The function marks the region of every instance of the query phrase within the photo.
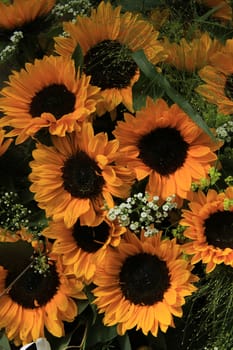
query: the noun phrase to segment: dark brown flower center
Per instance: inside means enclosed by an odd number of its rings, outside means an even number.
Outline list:
[[[43,113],[50,113],[54,115],[56,119],[60,119],[64,115],[73,112],[75,104],[76,98],[74,94],[67,89],[65,85],[61,84],[52,84],[44,88],[35,94],[30,104],[29,111],[32,117],[39,117]]]
[[[217,211],[209,216],[204,222],[205,232],[206,239],[209,245],[213,245],[214,247],[218,247],[222,249],[229,248],[233,249],[233,212],[229,211]]]
[[[107,240],[109,236],[109,231],[110,227],[107,223],[103,221],[100,225],[96,226],[85,226],[87,225],[82,226],[80,225],[80,221],[78,220],[74,226],[73,229],[73,236],[77,244],[77,246],[86,252],[91,253],[93,253],[100,249],[105,243]]]
[[[62,169],[62,174],[64,189],[70,193],[73,197],[82,198],[87,198],[94,199],[102,192],[102,188],[104,184],[104,180],[101,174],[101,170],[98,166],[96,162],[92,159],[83,151],[80,151],[66,160]]]
[[[231,100],[233,100],[233,74],[232,74],[228,76],[227,77],[225,85],[225,95]]]
[[[147,305],[152,305],[158,302],[163,300],[164,294],[170,285],[170,280],[169,271],[167,267],[165,262],[161,260],[156,256],[145,253],[139,253],[139,254],[128,257],[123,264],[121,269],[119,278],[120,280],[120,287],[125,298],[129,300],[134,304]]]
[[[44,275],[34,271],[33,267],[30,267],[13,285],[9,292],[9,295],[12,300],[24,308],[29,309],[33,309],[47,304],[54,296],[56,294],[60,284],[59,277],[55,265],[51,265]],[[15,280],[19,273],[17,269],[14,271],[9,270],[6,278],[5,285],[6,288]]]
[[[179,131],[174,128],[170,127],[166,127],[164,128],[158,128],[153,130],[149,133],[141,137],[138,143],[138,147],[140,152],[139,156],[146,165],[158,173],[163,176],[167,176],[175,172],[178,168],[182,167],[184,163],[187,156],[187,151],[189,147],[188,143],[184,140]]]
[[[99,87],[103,90],[105,89],[118,88],[120,89],[129,86],[131,80],[134,76],[137,70],[137,66],[131,56],[131,50],[124,45],[114,40],[104,40],[89,49],[84,58],[84,71],[87,75],[91,75],[91,84]]]

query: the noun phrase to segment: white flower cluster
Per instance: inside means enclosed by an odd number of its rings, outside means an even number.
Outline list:
[[[14,31],[11,37],[10,36],[10,41],[11,43],[4,48],[0,53],[0,61],[4,61],[8,58],[17,50],[18,44],[23,37],[23,32],[21,31]]]
[[[233,138],[233,121],[228,121],[216,129],[217,137],[227,143],[230,143]]]
[[[27,228],[27,227],[29,223],[28,217],[31,213],[32,212],[18,202],[19,199],[17,193],[11,192],[3,192],[5,193],[0,193],[0,226],[8,230],[15,231],[21,229],[21,227],[23,227]]]
[[[53,15],[55,15],[58,19],[62,19],[69,16],[69,20],[75,20],[75,18],[79,15],[86,15],[92,6],[89,0],[70,0],[69,2],[63,1],[58,2],[51,11]]]
[[[117,219],[121,226],[128,227],[132,231],[138,234],[142,230],[144,230],[144,235],[147,237],[151,236],[155,234],[159,231],[156,225],[161,224],[165,218],[167,218],[171,210],[177,207],[177,205],[174,201],[174,196],[169,196],[163,204],[159,206],[159,196],[154,196],[150,201],[147,193],[144,194],[140,192],[130,197],[124,202],[122,202],[119,206],[115,206],[109,210],[107,215],[109,220],[113,221]]]
[[[35,256],[34,261],[32,267],[34,270],[34,272],[44,276],[45,277],[50,267],[50,264],[48,262],[48,258],[44,255],[40,255],[36,257]]]

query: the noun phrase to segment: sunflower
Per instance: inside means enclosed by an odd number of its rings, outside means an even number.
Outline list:
[[[18,28],[22,28],[25,24],[33,21],[39,17],[43,17],[47,15],[55,4],[55,0],[15,0],[9,4],[5,4],[0,0],[0,14],[1,12],[0,21],[0,29],[8,30],[12,30]]]
[[[174,326],[173,320],[173,316],[182,317],[182,310],[181,306],[185,303],[185,296],[189,295],[196,289],[192,283],[198,279],[191,272],[190,264],[181,257],[181,247],[177,244],[175,239],[171,240],[161,240],[161,232],[149,238],[145,238],[141,241],[133,234],[128,232],[118,247],[110,250],[103,261],[98,265],[94,280],[96,287],[93,291],[95,297],[94,302],[97,306],[99,312],[104,314],[103,323],[108,326],[117,325],[118,334],[122,335],[129,329],[135,328],[140,329],[146,335],[149,331],[156,337],[159,327],[164,333],[169,326]]]
[[[187,41],[184,37],[180,40],[179,44],[175,43],[170,43],[165,37],[163,46],[166,51],[168,55],[165,62],[175,67],[179,70],[191,72],[202,68],[209,63],[209,59],[212,54],[221,49],[222,45],[216,38],[212,39],[207,32],[201,34],[199,38],[195,38],[191,41]]]
[[[212,56],[210,60],[210,65],[206,66],[199,71],[199,75],[206,84],[201,85],[196,88],[196,90],[198,93],[206,98],[208,102],[212,103],[218,106],[218,112],[227,115],[233,113],[233,47],[233,39],[228,39],[223,48]]]
[[[211,272],[215,268],[217,264],[223,264],[233,266],[233,234],[232,230],[233,224],[233,187],[228,187],[224,192],[219,193],[212,189],[210,189],[206,195],[201,191],[194,193],[193,199],[189,204],[190,210],[183,210],[183,217],[180,222],[180,224],[188,227],[184,232],[184,236],[192,240],[184,245],[184,249],[187,254],[193,255],[191,263],[195,264],[201,260],[206,265],[206,273]]]
[[[125,113],[125,121],[119,121],[116,128],[113,133],[119,141],[120,145],[119,151],[121,154],[119,161],[127,165],[135,171],[137,180],[141,180],[149,176],[146,191],[151,195],[156,195],[164,199],[173,194],[185,199],[191,187],[192,181],[206,177],[211,164],[216,161],[217,157],[213,152],[220,146],[209,138],[175,103],[170,108],[163,99],[159,99],[155,102],[148,98],[147,103],[145,108],[137,112],[135,117],[129,113]]]
[[[104,206],[113,207],[113,196],[124,198],[128,196],[134,178],[130,170],[123,166],[116,166],[114,163],[117,156],[118,144],[117,140],[108,141],[107,134],[103,133],[94,134],[91,123],[83,123],[81,131],[77,131],[62,138],[54,136],[52,138],[53,146],[49,147],[39,143],[33,153],[34,160],[30,164],[32,171],[29,178],[32,183],[30,187],[31,192],[35,193],[35,198],[40,208],[45,209],[47,216],[51,217],[55,220],[63,220],[68,228],[72,227],[79,217],[82,225],[94,225],[98,224],[102,221],[104,214]]]
[[[71,56],[78,44],[81,47],[84,58],[83,69],[86,74],[91,76],[91,84],[101,87],[101,93],[104,99],[98,106],[97,111],[100,116],[107,111],[111,111],[122,102],[130,111],[133,111],[132,102],[132,85],[139,79],[139,70],[131,55],[132,52],[143,49],[148,59],[155,64],[162,60],[165,56],[162,47],[157,39],[159,33],[155,31],[150,23],[129,12],[127,12],[121,15],[121,6],[113,8],[110,2],[105,3],[103,0],[99,5],[97,9],[92,9],[90,17],[86,17],[78,16],[76,23],[68,22],[64,23],[64,31],[68,33],[69,37],[61,37],[55,38],[56,45],[55,46],[57,52],[62,55]]]
[[[16,140],[16,144],[22,143],[30,136],[32,136],[42,128],[47,128],[52,135],[65,136],[66,132],[72,132],[77,126],[77,122],[81,122],[95,111],[96,103],[100,97],[98,94],[99,88],[89,85],[90,78],[84,75],[76,74],[75,70],[74,61],[68,58],[52,56],[46,56],[41,60],[36,59],[33,64],[27,63],[24,69],[19,72],[15,71],[9,78],[8,86],[2,89],[0,101],[0,109],[7,115],[0,120],[0,125],[5,126],[10,126],[14,128],[7,136],[18,136]]]
[[[5,130],[0,127],[0,156],[1,156],[6,152],[10,145],[13,140],[14,139],[6,139],[5,136],[6,133]]]
[[[73,298],[84,299],[83,284],[77,280],[64,275],[62,265],[59,259],[55,260],[53,256],[47,262],[47,269],[41,274],[37,267],[38,259],[30,260],[25,259],[23,269],[19,270],[19,261],[7,268],[0,266],[0,328],[4,328],[7,336],[9,340],[14,340],[15,344],[26,344],[40,337],[43,337],[45,328],[56,337],[60,337],[64,335],[64,330],[63,321],[72,322],[76,316],[78,312],[77,306]],[[19,279],[18,275],[24,270]]]
[[[51,239],[55,239],[52,250],[54,254],[62,255],[62,259],[63,263],[66,267],[65,271],[69,274],[73,274],[78,278],[83,278],[86,284],[91,284],[96,269],[96,265],[103,259],[108,250],[108,246],[116,246],[120,244],[121,236],[126,230],[125,228],[116,223],[111,222],[105,218],[98,226],[81,226],[79,219],[71,228],[67,228],[62,221],[57,222],[51,221],[48,227],[42,231],[42,235],[43,235]]]

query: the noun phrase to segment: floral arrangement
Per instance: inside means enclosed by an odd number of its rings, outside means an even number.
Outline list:
[[[233,349],[233,121],[233,39],[232,2],[228,0],[135,0],[96,1],[92,0],[0,0],[0,294],[0,348],[4,350],[30,349],[57,350],[75,349],[90,350],[229,350]]]

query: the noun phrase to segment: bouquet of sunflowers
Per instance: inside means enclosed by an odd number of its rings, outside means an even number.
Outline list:
[[[233,25],[231,0],[116,0],[108,1],[82,0],[0,0],[0,350],[76,350],[233,350],[233,345]]]

